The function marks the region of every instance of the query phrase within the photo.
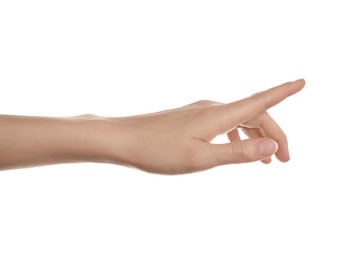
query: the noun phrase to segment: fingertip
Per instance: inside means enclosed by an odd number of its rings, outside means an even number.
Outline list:
[[[261,140],[256,143],[256,148],[257,154],[261,157],[267,157],[272,155],[275,154],[278,149],[278,144],[275,140],[266,138]]]
[[[260,161],[263,163],[266,164],[270,164],[272,161],[271,157],[267,157],[269,158],[266,158]]]
[[[284,155],[286,156],[276,156],[279,161],[283,163],[286,163],[290,161],[290,156],[288,155]]]
[[[305,83],[305,79],[303,78],[301,78],[294,81],[296,83]]]
[[[287,96],[285,96],[285,98],[289,96],[293,95],[297,93],[303,89],[305,85],[305,80],[303,79],[299,79],[297,80],[285,83],[277,87],[281,87],[283,86],[286,92]]]
[[[301,78],[302,79],[299,79],[293,82],[293,84],[294,86],[300,88],[298,89],[302,89],[305,85],[306,83],[305,79]]]

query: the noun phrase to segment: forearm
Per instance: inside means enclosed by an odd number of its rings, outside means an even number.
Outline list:
[[[77,117],[60,118],[46,117],[12,116],[0,115],[0,169],[7,169],[60,163],[81,162],[112,162],[121,163],[117,152],[115,143],[120,144],[120,140],[111,140],[114,136],[118,139],[118,132],[120,125],[104,118],[88,115]]]

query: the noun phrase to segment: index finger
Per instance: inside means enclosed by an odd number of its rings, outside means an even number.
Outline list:
[[[272,107],[276,105],[288,97],[297,93],[304,87],[305,83],[304,79],[300,79],[293,82],[288,82],[283,84],[258,93],[254,95],[244,99],[227,104],[221,107],[222,109],[221,113],[223,113],[224,122],[223,123],[225,128],[228,130],[236,126],[241,123],[256,117],[257,116]]]

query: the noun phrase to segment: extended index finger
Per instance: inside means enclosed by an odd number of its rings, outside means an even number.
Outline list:
[[[289,82],[269,89],[258,93],[254,95],[247,98],[224,105],[221,112],[223,115],[225,128],[228,130],[236,126],[241,123],[256,117],[257,116],[272,107],[276,105],[288,97],[297,93],[304,87],[305,83],[304,79],[300,79],[293,82]]]

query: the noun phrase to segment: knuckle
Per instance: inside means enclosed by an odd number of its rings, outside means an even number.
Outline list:
[[[191,105],[202,106],[208,106],[212,105],[221,104],[221,103],[215,101],[203,99],[198,101],[197,101],[191,104]]]
[[[251,161],[252,148],[249,145],[248,147],[238,142],[237,142],[232,145],[232,154],[233,158],[236,158],[237,162],[247,162]]]
[[[281,133],[278,137],[276,141],[279,142],[287,142],[287,137],[285,133]]]
[[[267,110],[270,106],[271,100],[271,98],[268,94],[267,96],[267,91],[260,91],[262,92],[255,93],[255,94],[251,96],[251,98],[256,100],[259,101],[259,102],[264,109],[265,110]]]
[[[198,101],[197,100],[197,104],[205,105],[206,104],[210,104],[214,101],[203,99]]]

